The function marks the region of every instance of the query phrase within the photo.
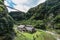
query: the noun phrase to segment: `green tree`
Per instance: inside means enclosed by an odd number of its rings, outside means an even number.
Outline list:
[[[12,40],[12,37],[14,37],[13,33],[14,34],[15,34],[13,28],[14,24],[12,20],[14,20],[9,16],[8,11],[5,5],[4,4],[4,0],[0,0],[0,40]]]

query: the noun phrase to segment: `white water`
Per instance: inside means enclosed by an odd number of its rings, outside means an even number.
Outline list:
[[[58,40],[60,40],[60,39],[57,34],[56,34],[52,32],[46,31],[48,33],[53,34],[51,35],[56,36],[54,37]]]

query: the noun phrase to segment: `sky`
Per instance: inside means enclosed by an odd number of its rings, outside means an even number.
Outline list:
[[[29,9],[38,5],[41,3],[45,2],[47,0],[5,0],[5,5],[6,5],[19,10],[25,12],[27,12]],[[9,12],[13,11],[17,11],[13,9],[7,7]]]

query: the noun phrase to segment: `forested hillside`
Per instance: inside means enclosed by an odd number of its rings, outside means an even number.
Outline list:
[[[30,9],[27,13],[26,13],[27,15],[26,15],[28,19],[30,19],[30,20],[36,20],[37,22],[38,20],[43,20],[45,27],[48,27],[48,28],[53,28],[53,29],[56,28],[56,29],[60,29],[60,0],[47,0],[47,1],[33,8]],[[29,15],[29,16],[28,16]]]
[[[15,34],[13,29],[14,23],[13,25],[13,20],[11,16],[9,16],[8,11],[5,5],[4,4],[4,0],[0,0],[0,40],[12,40],[12,37],[14,38],[14,33]],[[12,35],[13,35],[13,36],[12,36]]]
[[[47,0],[44,3],[39,4],[39,5],[28,10],[28,12],[26,13],[20,11],[13,11],[9,13],[6,7],[6,5],[4,4],[4,0],[0,0],[0,40],[56,40],[57,38],[55,37],[55,35],[52,33],[53,35],[52,36],[50,32],[46,32],[46,31],[51,31],[52,32],[53,31],[54,33],[58,33],[58,35],[60,35],[60,0]],[[17,28],[19,25],[32,25],[32,27],[36,29],[36,32],[32,33],[26,31],[26,32],[22,32],[19,30]],[[25,29],[23,30],[24,31]],[[15,35],[15,34],[17,34]],[[13,9],[14,9],[14,8]],[[25,27],[24,28],[25,28]],[[29,28],[30,29],[30,28]],[[53,35],[54,35],[54,36]]]
[[[14,11],[16,12],[13,11],[8,14],[14,18],[14,20],[19,21],[23,20],[27,17],[25,17],[25,13],[20,11]]]
[[[34,7],[33,8],[29,9],[29,11],[27,13],[23,13],[21,14],[21,11],[19,17],[17,18],[18,15],[15,15],[15,17],[13,17],[14,15],[13,14],[15,14],[14,12],[10,14],[14,19],[20,19],[21,20],[22,19],[22,20],[20,24],[26,24],[27,25],[27,24],[33,25],[34,27],[36,27],[36,28],[40,28],[40,29],[48,29],[48,28],[52,28],[52,29],[60,29],[60,0],[46,0],[46,2],[39,4],[38,6]],[[16,14],[18,14],[18,12]],[[12,14],[12,15],[11,14]]]

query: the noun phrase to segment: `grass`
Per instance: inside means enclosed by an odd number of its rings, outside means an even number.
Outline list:
[[[16,27],[14,27],[15,29],[16,35],[15,39],[13,40],[56,40],[52,35],[47,33],[40,30],[38,30],[34,33],[32,34],[25,32],[20,32],[20,31],[16,29]],[[16,26],[16,25],[15,24],[15,26]]]

